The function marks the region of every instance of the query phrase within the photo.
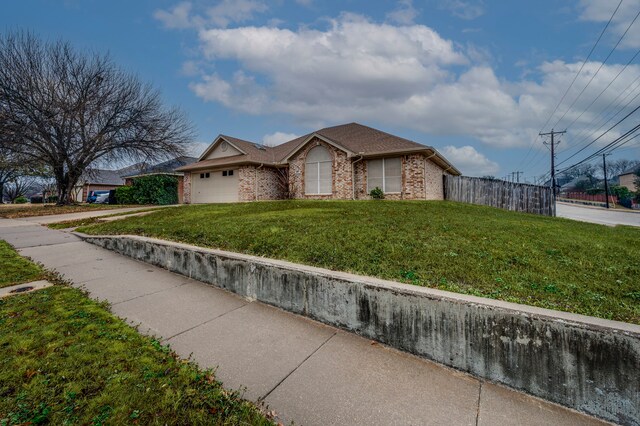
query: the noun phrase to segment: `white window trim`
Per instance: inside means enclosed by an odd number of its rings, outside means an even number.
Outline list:
[[[306,190],[306,182],[305,185],[305,195],[323,195],[321,196],[329,195],[333,195],[333,193],[331,192],[325,193],[321,193],[320,190],[320,164],[323,163],[331,163],[333,166],[333,159],[328,161],[317,162],[307,163],[305,160],[305,178],[306,180],[307,172],[307,165],[310,164],[316,164],[317,166],[317,191],[319,192],[312,193],[308,193]],[[331,186],[333,189],[333,169],[331,172]]]
[[[382,191],[386,194],[401,194],[402,192],[402,161],[401,157],[392,157],[395,158],[400,158],[400,165],[401,175],[400,173],[401,181],[401,190],[399,191],[390,192],[386,191],[386,181],[385,158],[382,158]],[[367,187],[368,189],[368,185],[369,175],[367,172]]]

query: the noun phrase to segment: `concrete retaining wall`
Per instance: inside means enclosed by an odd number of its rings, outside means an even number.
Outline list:
[[[337,272],[285,262],[202,248],[141,237],[81,235],[86,241],[145,262],[150,263],[253,299],[345,329],[426,358],[608,420],[627,425],[640,425],[640,326],[463,295]]]

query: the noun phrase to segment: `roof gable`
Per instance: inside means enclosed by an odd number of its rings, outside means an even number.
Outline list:
[[[297,146],[288,154],[279,161],[286,162],[294,155],[302,149],[315,138],[317,138],[345,152],[350,156],[355,154],[340,144],[316,132],[310,134],[303,137],[302,141],[297,143]],[[299,137],[296,141],[300,139]]]
[[[232,156],[240,154],[247,154],[243,150],[234,144],[230,139],[235,139],[223,135],[219,135],[207,148],[203,153],[198,159],[198,161],[201,161],[214,158],[218,158],[228,156]],[[211,155],[223,142],[227,143],[236,151],[230,151],[228,155],[223,155],[212,157]]]

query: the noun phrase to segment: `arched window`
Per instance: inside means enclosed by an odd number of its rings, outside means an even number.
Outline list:
[[[330,152],[322,146],[316,146],[309,151],[306,158],[305,167],[305,194],[331,194],[332,190],[332,160]]]

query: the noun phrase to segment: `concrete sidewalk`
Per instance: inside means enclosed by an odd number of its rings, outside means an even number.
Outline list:
[[[16,219],[17,220],[35,224],[40,224],[44,225],[52,223],[67,221],[84,219],[96,217],[109,216],[109,215],[153,209],[175,207],[180,207],[175,205],[171,205],[169,206],[142,206],[138,207],[116,208],[104,210],[97,210],[56,215],[41,216]]]
[[[141,263],[81,241],[71,234],[52,230],[21,220],[0,219],[0,237],[20,249],[20,253],[61,273],[75,285],[87,289],[93,298],[108,300],[115,314],[138,326],[142,332],[159,336],[184,358],[190,356],[203,367],[218,367],[217,376],[229,389],[245,389],[244,397],[256,401],[262,401],[277,412],[282,421],[305,425],[338,424],[503,425],[568,425],[603,424],[598,420],[573,411],[473,377],[296,315],[256,302],[247,301],[235,295],[156,267]]]

